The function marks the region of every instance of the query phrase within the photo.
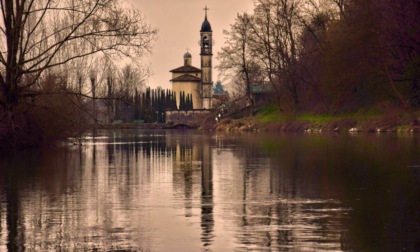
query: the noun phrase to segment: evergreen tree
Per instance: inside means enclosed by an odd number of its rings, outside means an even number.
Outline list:
[[[168,89],[165,90],[161,89],[153,89],[147,88],[142,94],[136,90],[134,95],[123,101],[116,101],[116,115],[115,120],[143,120],[148,123],[155,122],[164,123],[165,121],[166,111],[177,110],[175,92]],[[189,93],[186,97],[185,92],[181,92],[180,94],[182,106],[182,110],[186,110],[191,109],[192,103],[192,97]],[[181,111],[181,104],[179,109]]]
[[[152,111],[151,92],[150,88],[147,88],[146,91],[144,102],[144,118],[145,122],[149,122],[148,123],[152,122],[153,118]]]
[[[184,102],[185,104],[184,92],[180,92],[180,96],[179,107],[178,109],[180,110],[184,110]]]
[[[177,106],[176,96],[174,91],[172,91],[171,94],[171,106],[172,110],[176,110],[178,109]]]
[[[186,110],[193,110],[192,95],[193,94],[187,94],[186,103]]]
[[[223,86],[221,82],[222,81],[217,81],[216,84],[213,89],[213,93],[216,94],[221,94],[225,93],[225,91]]]
[[[191,110],[195,109],[193,107],[193,98],[191,93],[190,96],[190,110]]]

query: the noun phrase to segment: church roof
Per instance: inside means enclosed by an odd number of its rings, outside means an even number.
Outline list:
[[[202,24],[200,32],[212,32],[211,26],[208,20],[207,21],[207,17],[206,15],[205,19]]]
[[[185,75],[182,75],[178,77],[171,80],[173,82],[201,82],[201,78],[187,74],[183,74]]]
[[[199,69],[195,67],[189,65],[185,65],[180,67],[179,67],[170,71],[170,72],[177,73],[196,73],[201,72],[201,69]]]

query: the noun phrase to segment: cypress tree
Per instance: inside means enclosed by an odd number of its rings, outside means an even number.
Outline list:
[[[166,97],[165,104],[166,110],[172,110],[171,101],[171,94],[169,89],[167,89],[166,92]]]
[[[172,110],[176,110],[178,109],[177,106],[176,100],[176,96],[174,91],[172,91],[171,96],[171,104]]]
[[[180,96],[180,110],[185,110],[185,103],[186,105],[185,98],[185,93],[183,90]]]
[[[152,118],[153,118],[151,114],[151,104],[152,106],[151,99],[151,92],[150,88],[147,88],[146,92],[145,103],[145,108],[144,106],[145,114],[145,121],[148,122],[152,122]]]
[[[188,105],[189,110],[193,110],[193,105],[192,94],[189,94],[189,107]]]
[[[189,110],[190,96],[190,94],[187,94],[185,102],[185,109],[186,111]]]
[[[160,103],[161,107],[161,112],[164,113],[166,108],[166,101],[165,90],[162,89],[161,92],[161,99]]]
[[[182,92],[180,92],[179,99],[179,104],[178,102],[179,106],[178,104],[178,110],[182,110],[183,106]]]
[[[139,95],[136,87],[134,97],[134,120],[138,120],[139,118]]]

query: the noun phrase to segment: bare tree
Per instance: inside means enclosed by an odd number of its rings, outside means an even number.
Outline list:
[[[96,77],[90,76],[88,66],[105,55],[110,61],[128,58],[135,62],[139,62],[143,55],[150,52],[152,44],[156,37],[158,31],[149,25],[138,11],[126,7],[118,0],[0,0],[0,136],[1,142],[17,142],[15,134],[38,135],[49,130],[36,128],[42,124],[52,128],[51,120],[56,117],[42,115],[38,105],[48,106],[43,113],[54,113],[58,115],[63,115],[63,125],[70,124],[65,121],[70,118],[57,110],[67,108],[82,108],[83,104],[79,102],[84,100],[68,96],[85,97],[99,96],[101,89],[97,88],[104,83],[101,73],[106,70],[98,71],[101,65],[96,65]],[[36,123],[35,116],[46,118],[43,123]],[[22,131],[18,129],[27,127],[27,132]],[[62,106],[66,98],[67,102],[66,108]],[[69,109],[69,115],[77,115]],[[46,141],[42,136],[36,139]],[[37,111],[29,115],[30,110]],[[91,85],[86,85],[90,79]]]
[[[133,96],[136,91],[141,92],[145,89],[145,82],[149,75],[148,69],[141,69],[131,64],[126,64],[120,71],[118,75],[119,90],[119,95],[123,98],[127,98]]]
[[[254,102],[252,98],[251,88],[252,82],[252,76],[251,72],[252,66],[256,63],[253,60],[253,54],[250,49],[249,44],[252,34],[250,29],[251,25],[251,16],[246,13],[236,15],[235,23],[231,27],[231,31],[224,31],[226,38],[225,46],[220,51],[217,56],[221,63],[217,67],[224,74],[233,78],[232,79],[240,80],[245,94],[253,109]]]
[[[280,99],[281,95],[280,88],[277,82],[278,78],[279,70],[278,61],[276,61],[275,48],[279,45],[280,41],[274,39],[274,28],[272,20],[272,5],[271,1],[260,0],[255,7],[253,21],[251,25],[251,29],[254,35],[250,44],[262,68],[262,72],[268,82],[273,88],[276,99],[279,106],[280,104]]]
[[[290,100],[295,108],[299,103],[297,73],[297,64],[299,45],[298,37],[301,31],[300,12],[304,1],[297,0],[259,0],[255,7],[252,25],[251,25],[253,34],[252,51],[257,52],[256,56],[264,67],[264,71],[268,80],[274,89],[278,105],[280,105],[281,100]]]
[[[322,74],[325,63],[322,59],[323,53],[330,46],[327,39],[327,28],[340,19],[340,11],[332,1],[336,0],[326,1],[306,0],[305,5],[299,16],[299,20],[302,27],[301,32],[298,37],[299,45],[297,75],[298,81],[301,82],[299,93],[302,101],[301,107],[309,110],[313,112],[320,112],[325,113],[329,111],[329,105],[321,86],[322,80]]]
[[[349,1],[350,0],[329,0],[331,1],[335,4],[339,11],[341,19],[342,18],[344,18],[345,14],[345,12],[346,6]]]
[[[407,99],[404,103],[410,102],[414,107],[420,107],[420,85],[419,81],[420,75],[420,65],[419,61],[420,47],[420,36],[419,25],[420,5],[419,1],[413,0],[384,0],[382,1],[375,1],[375,7],[381,14],[379,20],[381,32],[379,36],[380,43],[383,49],[385,59],[381,62],[384,66],[386,74],[390,80],[391,85],[409,83],[410,90],[409,95],[406,95]],[[393,87],[394,91],[397,88]]]
[[[129,56],[133,58],[140,57],[150,50],[151,43],[154,39],[157,31],[145,22],[138,11],[125,9],[120,4],[118,0],[67,0],[63,1],[43,0],[0,0],[2,22],[0,26],[0,106],[6,111],[12,111],[22,98],[28,95],[36,95],[36,91],[32,88],[43,74],[52,69],[64,65],[73,60],[101,53],[107,54],[111,57]]]

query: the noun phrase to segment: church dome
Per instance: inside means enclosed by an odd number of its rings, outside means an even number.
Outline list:
[[[191,58],[192,58],[192,55],[188,52],[187,51],[184,55],[184,59]]]
[[[207,17],[205,17],[205,19],[202,24],[200,32],[212,32],[211,26],[208,20],[207,21]]]

